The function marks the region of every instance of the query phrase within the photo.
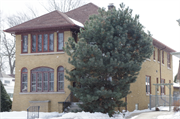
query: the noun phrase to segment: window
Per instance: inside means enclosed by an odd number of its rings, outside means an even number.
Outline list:
[[[158,85],[158,78],[156,78],[156,82]],[[157,90],[158,92],[159,90],[159,86]]]
[[[58,46],[58,51],[62,51],[63,50],[64,42],[64,38],[63,33],[58,33],[58,44],[57,42]]]
[[[5,80],[4,83],[9,84],[10,84],[10,81],[9,80]]]
[[[25,68],[23,68],[21,72],[21,92],[27,92],[27,81],[28,83],[27,76],[27,69]]]
[[[146,94],[151,94],[151,77],[150,76],[146,76]]]
[[[58,71],[57,75],[58,73],[58,84],[57,89],[58,87],[57,91],[64,91],[64,69],[61,65],[60,68],[59,66],[57,71]]]
[[[161,85],[161,95],[165,95],[165,85]],[[164,84],[165,83],[165,79],[161,79],[161,83]]]
[[[153,58],[154,61],[155,59],[155,48],[154,46]]]
[[[31,52],[49,52],[54,51],[54,34],[52,33],[50,34],[33,34],[32,36],[31,45],[32,43],[31,48]]]
[[[158,49],[158,61],[160,61],[160,49]]]
[[[77,34],[79,33],[73,32],[72,31],[72,36],[74,39],[77,44]]]
[[[40,68],[36,68],[32,70],[31,71],[31,92],[53,92],[54,90],[54,70],[50,68],[46,67],[38,67]]]
[[[28,36],[26,35],[22,35],[22,53],[27,53],[28,51]]]
[[[162,51],[162,62],[164,65],[164,51]]]
[[[168,68],[172,68],[171,67],[170,55],[171,54],[167,53],[167,64]]]

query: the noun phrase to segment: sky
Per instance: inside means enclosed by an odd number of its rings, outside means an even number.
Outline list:
[[[145,31],[150,31],[152,35],[152,37],[156,39],[166,45],[178,52],[180,52],[180,26],[179,26],[177,21],[176,20],[180,19],[180,0],[86,0],[84,1],[88,3],[91,2],[100,7],[103,7],[107,9],[107,7],[109,3],[113,3],[118,9],[119,5],[119,4],[123,2],[126,6],[130,6],[128,7],[133,10],[133,15],[137,14],[141,17],[139,19],[141,24],[145,27]],[[43,8],[41,4],[47,4],[46,0],[0,0],[0,8],[3,14],[3,16],[6,16],[14,14],[21,11],[25,11],[27,10],[27,6],[30,6],[34,8],[40,14],[44,14],[48,13]],[[177,74],[179,59],[173,56],[173,75]]]

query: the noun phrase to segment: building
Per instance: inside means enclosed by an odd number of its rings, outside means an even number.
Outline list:
[[[91,3],[85,5],[70,11],[66,13],[62,13],[58,11],[54,11],[21,24],[4,31],[16,35],[16,51],[15,88],[13,104],[12,109],[14,111],[19,111],[26,110],[29,106],[38,105],[40,106],[40,110],[45,112],[50,111],[57,111],[62,112],[63,102],[67,99],[71,92],[67,87],[69,85],[73,85],[73,83],[65,79],[64,74],[65,76],[64,67],[70,70],[74,68],[68,62],[68,56],[63,50],[64,43],[68,40],[69,37],[74,37],[77,42],[77,34],[79,30],[83,25],[90,15],[94,14],[98,14],[98,7]],[[143,62],[142,68],[136,82],[131,84],[131,88],[132,93],[128,95],[125,100],[128,103],[127,110],[132,111],[135,109],[135,104],[136,106],[138,103],[139,109],[144,109],[148,108],[149,95],[155,93],[155,88],[152,84],[161,82],[166,83],[173,82],[172,57],[170,53],[175,51],[153,38],[153,44],[155,48],[154,53],[151,58]],[[163,86],[159,90],[159,94],[165,95],[166,93],[168,96],[168,89]]]
[[[2,83],[3,84],[6,91],[9,96],[10,96],[11,100],[13,100],[14,88],[14,83],[15,85],[14,78],[10,76],[5,74],[6,73],[0,72],[0,79]]]

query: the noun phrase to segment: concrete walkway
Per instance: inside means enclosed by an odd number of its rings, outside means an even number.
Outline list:
[[[149,112],[145,112],[137,113],[132,114],[125,118],[126,119],[159,119],[156,117],[160,116],[164,116],[164,118],[162,119],[166,119],[166,115],[173,115],[174,113],[175,112],[163,111],[153,111]]]

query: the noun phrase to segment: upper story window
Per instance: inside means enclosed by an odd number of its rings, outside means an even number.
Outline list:
[[[64,46],[64,34],[62,33],[58,33],[58,38],[57,43],[58,41],[57,45],[58,51],[62,51]]]
[[[154,46],[153,58],[154,61],[155,59],[155,48]]]
[[[45,34],[32,34],[31,45],[31,51],[32,53],[37,52],[50,52],[54,51],[54,34],[52,33],[48,34],[44,33]]]
[[[158,49],[158,61],[160,61],[160,49]]]
[[[171,54],[167,53],[167,64],[168,68],[172,68],[171,67],[170,55]]]
[[[22,53],[27,53],[28,51],[28,36],[26,35],[22,35]]]
[[[50,68],[46,67],[38,67],[40,68],[36,68],[32,70],[31,71],[31,92],[53,92],[54,90],[54,70]]]
[[[151,77],[150,76],[146,76],[146,94],[151,94]]]
[[[27,81],[28,83],[27,76],[27,69],[25,68],[24,67],[21,71],[21,92],[27,92]]]
[[[57,75],[58,73],[58,88],[57,86],[58,90],[57,88],[58,91],[63,91],[64,89],[64,69],[61,65],[60,68],[59,66],[57,71],[58,71]]]
[[[162,51],[162,62],[164,65],[164,51]]]

